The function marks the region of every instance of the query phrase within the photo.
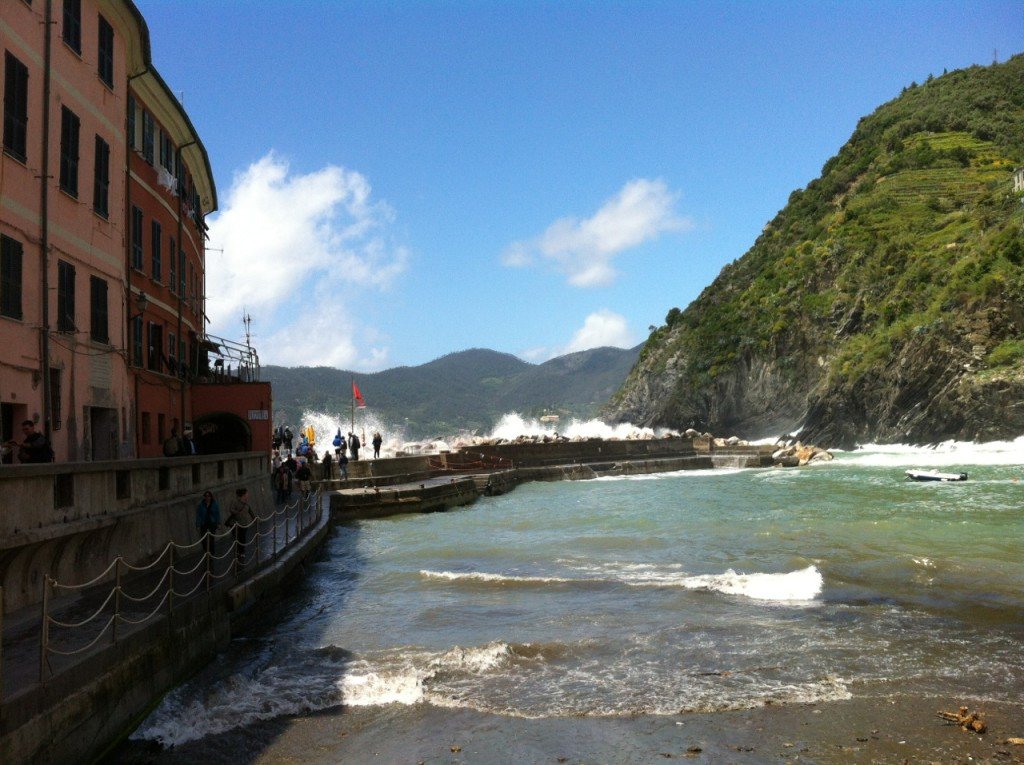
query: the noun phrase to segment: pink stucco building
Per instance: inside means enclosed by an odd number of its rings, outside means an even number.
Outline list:
[[[146,23],[131,0],[0,0],[0,45],[4,53],[3,152],[0,162],[0,439],[20,439],[20,421],[30,418],[51,440],[59,462],[160,455],[165,438],[208,413],[193,410],[194,386],[213,380],[209,355],[220,347],[204,336],[205,216],[217,208],[216,191],[207,153],[186,112],[153,66]],[[261,384],[251,397],[269,404],[270,388]],[[250,403],[240,401],[235,417],[242,419]],[[239,449],[254,445],[251,436]]]

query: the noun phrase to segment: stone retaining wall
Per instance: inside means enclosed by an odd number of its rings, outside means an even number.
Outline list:
[[[149,563],[171,540],[185,545],[198,538],[194,523],[195,509],[204,490],[213,490],[224,516],[237,487],[249,488],[252,508],[264,517],[273,510],[273,496],[270,489],[268,456],[261,453],[97,462],[4,466],[0,471],[0,496],[4,497],[0,521],[0,584],[4,591],[4,613],[40,602],[44,574],[68,584],[88,581],[107,568],[111,561],[120,556],[134,566]]]
[[[232,636],[254,619],[255,605],[281,597],[283,581],[300,571],[302,563],[315,555],[331,530],[329,513],[324,513],[320,523],[298,540],[278,561],[237,585],[223,584],[175,607],[173,613],[159,615],[142,628],[109,645],[98,647],[75,665],[9,698],[0,707],[0,762],[57,765],[96,761],[141,722],[163,695],[214,659],[227,645]]]

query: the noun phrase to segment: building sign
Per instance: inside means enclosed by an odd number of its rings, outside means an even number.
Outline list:
[[[248,420],[269,420],[269,410],[248,410]]]

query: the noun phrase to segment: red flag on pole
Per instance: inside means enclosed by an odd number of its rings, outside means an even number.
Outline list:
[[[366,406],[365,400],[363,398],[359,389],[354,380],[353,380],[352,384],[353,390],[353,398],[357,407],[360,408],[365,408]]]

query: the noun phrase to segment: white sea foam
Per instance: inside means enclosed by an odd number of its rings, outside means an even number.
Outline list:
[[[585,576],[573,578],[510,575],[482,572],[420,571],[421,576],[452,581],[469,581],[494,584],[527,584],[615,582],[635,587],[680,587],[692,590],[703,590],[746,597],[754,600],[784,602],[811,601],[822,592],[824,579],[820,571],[813,565],[801,570],[784,573],[738,573],[730,568],[722,574],[693,575],[682,571],[675,565],[660,566],[643,564],[576,565]]]
[[[385,457],[392,456],[407,442],[403,429],[387,422],[369,408],[356,411],[355,422],[355,433],[359,436],[362,446],[361,455],[372,454],[372,439],[375,432],[380,432],[384,440],[380,454]],[[305,410],[300,424],[290,426],[297,438],[293,445],[297,447],[301,437],[299,428],[312,427],[315,435],[315,449],[322,458],[324,451],[334,453],[333,441],[339,430],[344,437],[352,430],[352,421],[349,413],[334,414],[310,410]]]
[[[613,425],[594,419],[584,421],[575,418],[556,423],[543,422],[512,412],[502,416],[485,438],[513,440],[521,436],[564,436],[570,438],[595,438],[616,439],[660,437],[679,434],[675,431],[663,428],[653,429],[625,423]],[[397,453],[436,453],[472,443],[473,435],[464,433],[441,434],[437,437],[410,441],[403,424],[387,421],[371,408],[357,410],[355,414],[355,430],[366,450],[374,432],[380,432],[384,440],[381,453],[384,457],[393,456]],[[334,413],[312,410],[304,410],[301,423],[292,423],[291,427],[296,436],[296,447],[303,431],[307,426],[314,429],[316,452],[333,451],[332,441],[339,429],[344,436],[352,429],[352,417],[349,411]]]
[[[493,583],[534,583],[538,584],[557,583],[567,583],[575,580],[556,577],[523,576],[515,575],[506,575],[482,572],[461,572],[441,571],[421,570],[420,575],[425,577],[453,581],[463,580]]]
[[[569,715],[676,714],[679,710],[712,711],[758,706],[769,700],[781,703],[805,703],[850,697],[845,682],[834,678],[814,678],[799,672],[788,678],[774,676],[778,668],[753,666],[729,673],[725,683],[716,672],[698,672],[681,665],[672,670],[644,661],[636,662],[627,646],[615,658],[594,656],[588,640],[570,644],[511,644],[498,640],[486,644],[432,651],[408,647],[390,649],[366,658],[338,661],[319,654],[298,665],[292,662],[266,668],[250,678],[238,673],[218,682],[203,696],[187,685],[172,693],[131,738],[156,740],[165,746],[178,745],[276,717],[307,713],[340,705],[360,707],[428,703],[440,707],[473,709],[496,714],[528,718]],[[645,644],[648,636],[637,635],[634,648]],[[643,565],[632,567],[642,573]]]
[[[344,700],[339,688],[324,677],[304,677],[302,682],[296,682],[296,671],[286,666],[272,666],[252,677],[236,674],[222,680],[204,697],[196,696],[188,685],[179,688],[167,696],[161,704],[133,734],[130,738],[155,740],[166,746],[173,746],[230,730],[262,720],[269,720],[280,716],[320,710],[339,705]]]
[[[683,571],[676,565],[661,566],[641,564],[605,564],[598,567],[584,566],[591,571],[599,571],[631,586],[681,587],[692,590],[704,590],[742,596],[756,600],[785,602],[814,600],[823,590],[823,576],[813,564],[802,570],[784,573],[738,573],[731,568],[721,574],[694,575]]]
[[[562,422],[550,423],[528,418],[513,412],[502,416],[491,431],[489,438],[501,438],[512,440],[520,436],[552,436],[556,434],[570,438],[618,438],[663,437],[669,435],[677,435],[677,431],[641,427],[626,423],[610,425],[597,419],[583,421],[575,418]]]
[[[412,705],[424,700],[424,684],[431,674],[430,670],[418,669],[413,665],[387,670],[373,666],[366,662],[359,662],[347,670],[337,683],[344,704],[350,706],[370,706],[390,704]]]
[[[455,669],[480,674],[507,664],[512,659],[513,649],[508,643],[496,641],[485,645],[466,648],[457,646],[431,661],[431,665],[434,670],[447,669]]]
[[[719,478],[742,472],[748,472],[756,468],[724,467],[722,468],[693,469],[655,473],[649,473],[615,476],[602,476],[592,480],[597,481],[612,482],[625,481],[654,481],[670,479],[711,477]]]
[[[970,465],[1018,465],[1024,463],[1024,436],[1011,441],[1001,441],[981,443],[950,441],[927,447],[901,444],[889,445],[866,444],[851,452],[837,452],[838,461],[842,464],[853,464],[866,466],[919,468],[928,467],[948,467]]]
[[[766,601],[811,601],[823,590],[823,577],[814,565],[794,572],[778,574],[760,573],[742,574],[729,569],[724,574],[687,577],[683,585],[689,589],[704,589]]]

